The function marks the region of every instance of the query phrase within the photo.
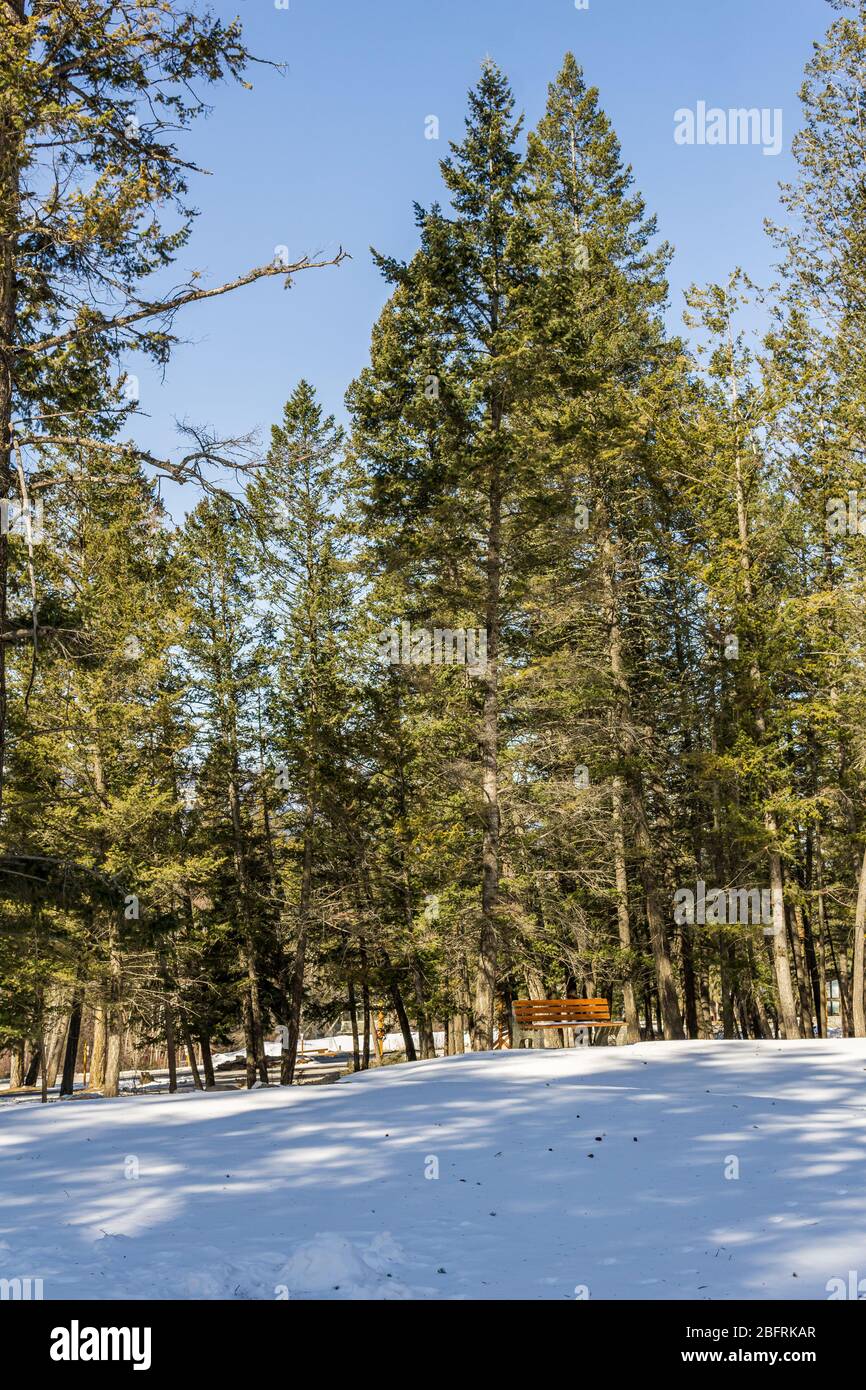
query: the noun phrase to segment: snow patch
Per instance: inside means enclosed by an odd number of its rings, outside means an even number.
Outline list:
[[[343,1298],[353,1300],[408,1299],[413,1297],[411,1290],[403,1283],[395,1279],[393,1267],[405,1263],[403,1252],[390,1233],[383,1233],[376,1237],[365,1247],[336,1232],[324,1232],[299,1245],[278,1275],[277,1283],[286,1287],[290,1297],[306,1295],[338,1294]]]

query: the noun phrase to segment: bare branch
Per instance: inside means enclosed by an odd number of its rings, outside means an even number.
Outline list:
[[[181,423],[178,428],[196,445],[177,462],[159,458],[127,441],[109,441],[73,435],[47,434],[15,436],[15,444],[44,450],[53,447],[90,450],[132,459],[179,484],[195,482],[207,493],[228,497],[239,506],[239,500],[208,478],[201,469],[203,465],[225,468],[236,475],[248,473],[257,465],[255,454],[255,436],[248,435],[226,440],[218,439],[202,427]],[[68,481],[77,475],[69,471],[30,482],[30,492],[36,492]]]
[[[141,302],[135,311],[109,318],[98,314],[89,322],[76,328],[28,344],[4,345],[4,350],[13,353],[40,353],[83,337],[121,329],[146,319],[172,314],[189,303],[220,296],[269,276],[284,275],[288,281],[292,275],[303,270],[338,266],[350,255],[341,248],[331,260],[312,261],[306,257],[291,265],[285,266],[272,263],[255,269],[220,286],[209,289],[189,289],[169,300],[151,303]]]

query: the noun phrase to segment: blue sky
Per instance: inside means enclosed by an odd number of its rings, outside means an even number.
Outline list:
[[[177,268],[216,283],[272,258],[275,246],[286,245],[292,257],[345,247],[353,257],[340,268],[304,273],[288,292],[272,279],[211,303],[189,307],[176,324],[184,337],[163,380],[133,358],[125,365],[140,378],[142,416],[134,424],[138,441],[162,453],[176,448],[175,417],[213,426],[228,435],[259,428],[264,437],[300,376],[310,378],[327,408],[342,418],[345,387],[365,362],[371,329],[388,291],[369,258],[369,245],[403,257],[415,248],[412,204],[442,198],[438,161],[462,135],[467,91],[488,54],[506,71],[529,124],[535,124],[565,51],[573,50],[612,122],[649,208],[658,214],[660,234],[676,247],[671,279],[672,319],[678,322],[686,285],[722,278],[739,263],[760,283],[772,277],[773,251],[762,230],[763,217],[777,213],[777,183],[791,175],[790,139],[801,118],[797,96],[804,64],[835,14],[824,0],[590,0],[586,11],[570,0],[291,0],[280,10],[272,0],[217,0],[212,9],[223,17],[241,15],[250,47],[263,58],[289,64],[287,75],[262,66],[252,71],[253,90],[215,88],[212,115],[197,126],[185,147],[211,174],[194,182],[192,195],[201,215]],[[680,146],[674,142],[674,112],[703,100],[710,106],[783,108],[785,150],[776,158],[753,146]],[[440,140],[425,139],[425,117],[439,117]]]

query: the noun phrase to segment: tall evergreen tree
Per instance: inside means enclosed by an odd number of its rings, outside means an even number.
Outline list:
[[[550,488],[575,512],[570,557],[577,610],[571,617],[572,631],[580,620],[597,636],[594,658],[607,666],[605,737],[615,745],[608,750],[617,924],[620,945],[627,954],[633,947],[626,859],[626,834],[633,830],[666,1037],[682,1037],[682,1024],[665,926],[661,876],[647,801],[640,733],[653,694],[636,683],[635,672],[641,668],[649,615],[640,596],[653,564],[651,539],[657,515],[658,464],[653,444],[673,395],[660,387],[676,377],[676,351],[665,343],[660,314],[667,292],[665,277],[668,247],[654,245],[656,226],[631,188],[632,173],[624,166],[616,137],[572,55],[568,55],[556,82],[550,86],[545,116],[531,137],[529,153],[535,221],[540,241],[542,275],[535,322],[540,371],[530,399],[534,448],[551,462]],[[633,981],[624,980],[630,1037],[638,1036]],[[583,606],[604,616],[600,627]]]
[[[396,288],[374,331],[371,363],[349,393],[356,420],[355,446],[369,476],[368,522],[381,567],[403,570],[408,617],[440,628],[483,627],[487,658],[477,677],[480,791],[480,924],[474,994],[474,1047],[492,1046],[496,977],[503,921],[500,887],[500,827],[501,651],[513,557],[519,544],[521,499],[525,488],[526,461],[514,447],[514,418],[529,376],[525,313],[535,277],[523,162],[517,147],[521,124],[505,77],[488,61],[470,98],[465,138],[440,165],[451,207],[417,211],[421,247],[407,265],[379,256],[380,267]]]
[[[282,828],[295,848],[297,900],[292,903],[294,951],[287,977],[281,1081],[292,1084],[298,1047],[305,966],[315,894],[323,879],[322,826],[345,795],[345,726],[351,702],[352,663],[346,642],[351,622],[351,592],[338,506],[345,500],[346,482],[342,458],[343,434],[331,416],[325,417],[309,382],[301,381],[285,406],[282,421],[272,428],[269,453],[247,494],[255,535],[254,563],[266,632],[262,647],[262,670],[267,672],[266,726],[269,761],[275,780],[272,808],[281,814]]]

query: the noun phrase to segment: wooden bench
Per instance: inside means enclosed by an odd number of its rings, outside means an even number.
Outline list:
[[[623,1020],[611,1020],[609,1001],[605,998],[554,999],[514,1000],[512,1008],[512,1021],[513,1047],[518,1047],[526,1034],[549,1028],[571,1029],[618,1028],[623,1026]]]

